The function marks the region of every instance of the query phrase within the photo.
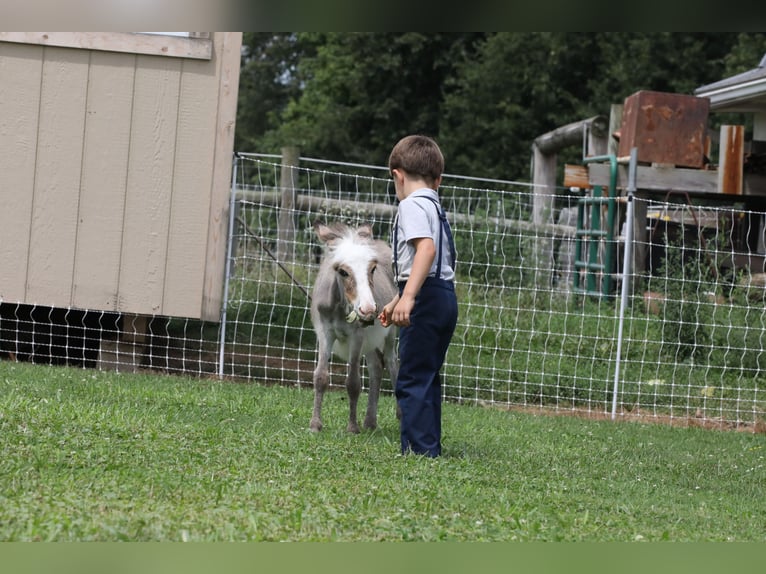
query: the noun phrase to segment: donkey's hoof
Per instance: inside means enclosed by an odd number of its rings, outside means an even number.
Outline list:
[[[351,433],[356,434],[360,433],[360,429],[357,422],[349,422],[348,426],[347,427],[347,432]]]
[[[375,418],[365,418],[363,425],[364,428],[370,430],[375,430],[377,427],[377,419]]]
[[[310,424],[310,430],[313,432],[318,432],[322,430],[323,426],[321,420],[313,418],[312,417]]]

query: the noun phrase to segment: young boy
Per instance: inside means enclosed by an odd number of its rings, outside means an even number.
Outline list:
[[[399,340],[400,370],[395,386],[395,394],[401,411],[400,430],[402,454],[409,452],[434,457],[441,455],[441,384],[440,371],[457,322],[458,308],[454,286],[455,270],[455,250],[451,230],[440,204],[437,192],[444,167],[443,155],[433,139],[419,135],[410,135],[399,141],[394,147],[388,159],[399,205],[392,233],[394,275],[399,287],[399,295],[383,308],[378,317],[384,327],[394,324],[400,327]]]

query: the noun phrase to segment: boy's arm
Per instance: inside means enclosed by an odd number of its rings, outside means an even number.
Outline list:
[[[415,254],[411,271],[402,293],[391,314],[391,321],[398,326],[408,326],[410,322],[410,314],[414,306],[415,299],[428,275],[436,255],[436,249],[432,238],[426,237],[411,240],[415,250]]]

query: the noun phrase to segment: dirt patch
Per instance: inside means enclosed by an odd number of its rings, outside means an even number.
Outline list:
[[[701,416],[683,416],[643,412],[639,409],[617,412],[613,421],[610,413],[581,408],[569,408],[563,409],[554,407],[503,405],[482,402],[479,406],[512,412],[548,416],[567,416],[599,421],[622,422],[628,422],[646,424],[660,424],[677,427],[687,428],[692,427],[713,430],[735,431],[762,434],[766,433],[766,421],[759,420],[754,423],[726,421],[716,418],[708,418]]]

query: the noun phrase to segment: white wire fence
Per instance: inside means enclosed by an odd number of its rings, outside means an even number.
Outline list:
[[[617,201],[613,233],[587,234],[597,220],[601,230],[607,226],[605,205],[594,210],[582,194],[560,189],[551,198],[553,210],[548,224],[532,224],[533,190],[529,184],[488,180],[463,180],[447,175],[439,192],[453,227],[458,254],[459,321],[443,371],[443,394],[446,401],[608,417],[615,406],[616,417],[762,432],[766,429],[764,378],[766,371],[766,283],[762,213],[744,209],[741,203],[704,201],[672,196],[656,201],[635,197],[636,212],[646,213],[632,246],[636,264],[629,277],[627,304],[620,329],[621,270],[625,245],[624,202]],[[309,298],[322,251],[313,231],[314,220],[372,223],[377,236],[388,241],[395,208],[395,195],[390,179],[366,166],[343,164],[342,172],[281,165],[280,160],[239,154],[235,163],[225,307],[219,324],[163,317],[129,318],[99,311],[65,310],[7,303],[0,304],[0,351],[5,357],[40,362],[64,362],[99,368],[141,369],[311,387],[317,343],[309,316]],[[343,389],[346,364],[333,362],[331,386]],[[383,392],[392,393],[392,384],[384,381]]]
[[[607,415],[615,403],[618,417],[648,417],[688,424],[761,429],[766,401],[762,390],[766,361],[763,344],[766,316],[761,215],[735,207],[695,206],[685,201],[650,202],[636,197],[639,212],[647,212],[647,224],[634,248],[639,262],[632,275],[618,364],[619,320],[624,204],[618,202],[614,237],[588,241],[582,233],[593,214],[577,194],[561,190],[554,198],[555,216],[548,225],[531,225],[532,191],[528,184],[494,181],[482,187],[457,186],[456,178],[445,177],[440,193],[455,233],[459,263],[457,287],[461,314],[445,366],[443,394],[446,400],[511,407],[540,408]],[[223,375],[281,384],[310,385],[315,356],[315,339],[308,314],[310,291],[322,251],[311,230],[314,220],[341,220],[347,223],[372,222],[377,236],[388,240],[396,201],[390,180],[383,177],[300,168],[292,170],[290,234],[280,230],[283,166],[252,157],[239,158],[225,339],[220,366]],[[603,262],[611,249],[613,268],[599,271],[585,265],[588,252]],[[346,365],[336,363],[334,384],[341,389]],[[609,275],[611,289],[599,289]]]

